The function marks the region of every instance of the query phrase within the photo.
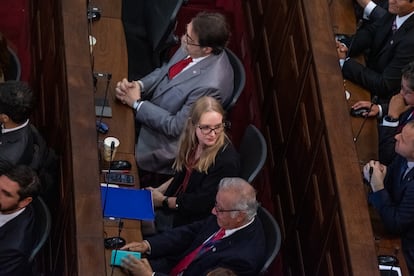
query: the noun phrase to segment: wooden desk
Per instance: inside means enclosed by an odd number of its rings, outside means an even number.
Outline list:
[[[361,128],[362,124],[364,124],[355,144],[362,173],[362,167],[371,160],[378,160],[378,133],[377,126],[378,122],[376,118],[369,118],[364,122],[363,118],[352,117],[351,124],[354,137],[356,137]],[[369,206],[372,227],[375,238],[375,244],[377,255],[395,255],[398,259],[403,275],[408,275],[408,271],[401,248],[401,243],[399,238],[386,233],[381,220],[376,210],[371,206]],[[355,14],[349,15],[353,9],[350,5],[352,1],[344,0],[337,0],[335,5],[331,5],[331,13],[335,16],[332,23],[337,27],[338,33],[352,34],[355,29],[354,20],[349,20],[355,18]],[[370,101],[371,97],[369,92],[358,85],[344,79],[344,89],[350,93],[350,99],[347,101],[349,110],[353,104],[360,100]]]
[[[105,137],[110,136],[117,137],[120,141],[120,145],[114,158],[116,160],[128,160],[132,165],[131,173],[135,178],[135,188],[139,188],[139,183],[138,172],[135,159],[135,131],[134,118],[132,109],[120,103],[115,97],[115,86],[118,81],[127,76],[127,53],[123,28],[120,17],[121,1],[95,1],[96,5],[102,9],[102,18],[98,21],[92,23],[92,34],[96,39],[96,44],[93,48],[94,64],[94,72],[112,73],[112,78],[109,86],[107,99],[112,109],[112,118],[102,118],[102,122],[106,123],[110,127],[107,134],[100,134],[98,138],[101,143],[100,150],[102,154],[102,142]],[[127,242],[137,241],[142,240],[140,221],[123,219],[123,227],[120,234]],[[119,220],[114,220],[104,219],[104,237],[119,236]],[[107,275],[125,275],[120,268],[115,267],[112,274],[112,268],[109,264],[112,250],[106,249],[105,254]],[[100,78],[97,83],[96,97],[104,98],[106,83],[106,78]],[[109,163],[101,160],[101,168],[107,170]]]

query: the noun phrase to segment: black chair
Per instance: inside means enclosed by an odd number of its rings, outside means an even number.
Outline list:
[[[267,147],[266,142],[262,134],[254,125],[250,124],[247,127],[243,135],[240,146],[239,150],[241,162],[241,177],[247,181],[247,182],[251,183],[257,175],[263,166],[265,162],[267,155]]]
[[[5,80],[20,80],[21,74],[21,65],[19,59],[14,51],[10,48],[8,48],[10,55],[10,64],[8,69],[5,74]]]
[[[228,57],[233,69],[234,73],[234,87],[231,101],[224,107],[227,112],[228,112],[233,108],[241,94],[244,88],[246,80],[246,76],[244,67],[242,63],[238,57],[229,49],[225,48],[226,54],[227,52]]]
[[[266,254],[265,261],[260,271],[260,275],[265,275],[270,265],[278,254],[281,246],[281,239],[282,241],[280,229],[278,224],[270,212],[269,212],[264,208],[260,206],[257,211],[257,215],[262,223],[265,234],[266,240]]]
[[[41,197],[38,197],[31,203],[34,209],[35,215],[35,231],[36,241],[34,245],[31,253],[29,257],[29,262],[32,263],[39,252],[47,240],[51,229],[51,216],[48,208],[44,202]]]

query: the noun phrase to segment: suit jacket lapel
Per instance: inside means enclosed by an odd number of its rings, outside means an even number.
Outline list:
[[[380,54],[385,51],[388,50],[395,45],[401,40],[405,38],[408,31],[412,30],[414,23],[414,15],[412,15],[402,24],[391,38],[386,42],[384,47],[381,49]],[[394,19],[394,17],[393,16],[391,21],[387,23],[387,27],[388,29],[388,23],[389,23],[390,23],[389,27],[391,30],[391,26]]]
[[[154,99],[162,95],[172,87],[187,81],[201,74],[203,69],[210,66],[210,65],[218,59],[218,56],[214,55],[210,55],[210,56],[199,62],[178,75],[174,78],[172,80],[168,80],[168,69],[166,70],[164,78],[166,80],[161,84],[163,85],[162,92],[158,94],[153,96],[153,100]],[[172,66],[176,62],[169,64],[169,66]]]

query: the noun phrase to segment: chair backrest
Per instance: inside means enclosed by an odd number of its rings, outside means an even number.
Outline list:
[[[226,111],[230,111],[233,108],[241,94],[244,88],[246,80],[246,76],[244,67],[242,63],[238,57],[229,49],[225,47],[225,50],[229,59],[230,63],[232,66],[234,73],[234,86],[231,101],[224,107]]]
[[[267,155],[267,147],[266,142],[262,134],[254,125],[250,124],[247,127],[243,135],[239,149],[241,164],[241,177],[247,181],[247,182],[251,183],[257,175],[263,166],[265,162]]]
[[[14,51],[10,48],[8,48],[8,49],[10,53],[10,65],[7,73],[6,80],[20,80],[21,74],[21,65],[19,59]]]
[[[257,215],[262,223],[265,234],[266,240],[266,251],[265,260],[263,265],[260,271],[260,275],[264,275],[267,271],[270,265],[278,254],[281,246],[281,239],[282,241],[280,229],[278,224],[274,218],[271,213],[264,208],[260,206],[257,211]]]
[[[49,235],[51,227],[51,216],[48,208],[44,202],[41,197],[38,197],[31,203],[34,209],[35,215],[35,229],[36,241],[32,249],[32,251],[29,257],[29,262],[33,262],[36,256],[45,243]]]

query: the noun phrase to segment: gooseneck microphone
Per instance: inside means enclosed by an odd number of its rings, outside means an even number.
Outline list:
[[[105,108],[106,104],[108,100],[108,93],[110,82],[112,77],[112,73],[98,73],[94,72],[93,75],[94,79],[94,83],[96,79],[96,83],[99,76],[100,77],[106,77],[106,85],[105,89],[103,102],[101,108],[99,115],[99,119],[96,122],[96,128],[99,133],[105,134],[107,133],[109,129],[107,125],[102,122]],[[96,88],[96,84],[94,84],[95,86]]]
[[[105,212],[107,200],[107,195],[109,187],[109,176],[111,172],[111,166],[109,166],[107,176],[108,174],[108,177],[104,176],[105,180],[105,185],[106,183],[105,190],[104,202],[103,206],[102,211],[102,216],[105,217]],[[110,160],[112,160],[113,155],[115,148],[115,143],[116,142],[112,141],[110,147]]]
[[[368,115],[371,111],[373,107],[377,102],[378,98],[379,97],[375,95],[372,99],[371,104],[368,110],[365,115],[362,123],[358,131],[356,136],[353,138],[353,142],[356,143],[366,122],[368,118]]]
[[[346,59],[350,57],[350,52],[354,43],[356,35],[358,31],[361,27],[363,24],[363,20],[361,19],[359,19],[356,25],[356,28],[355,33],[352,37],[347,51],[346,58]]]

